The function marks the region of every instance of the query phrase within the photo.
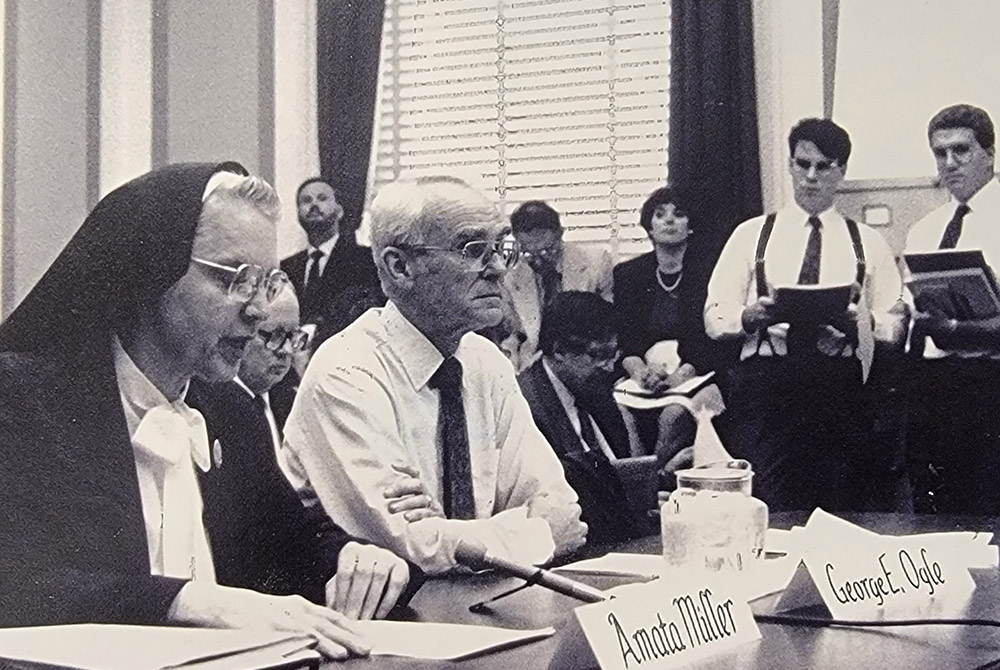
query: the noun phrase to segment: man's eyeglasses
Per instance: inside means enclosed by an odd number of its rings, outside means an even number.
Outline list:
[[[267,270],[255,264],[242,264],[237,267],[233,267],[198,258],[192,256],[192,261],[208,267],[228,272],[232,274],[227,291],[229,296],[244,302],[249,302],[256,296],[262,285],[265,287],[265,297],[268,302],[272,302],[290,282],[288,276],[282,271],[277,269]]]
[[[815,168],[816,173],[819,175],[825,175],[838,165],[836,161],[822,160],[814,162],[803,158],[793,159],[793,164],[800,170],[803,172],[808,172],[811,168]]]
[[[558,250],[556,244],[548,247],[532,251],[526,249],[520,250],[520,255],[527,261],[537,258],[539,259],[548,260],[555,257]]]
[[[946,147],[932,147],[932,154],[940,161],[945,161],[950,153],[954,161],[960,164],[964,164],[970,161],[972,157],[972,146],[969,144],[956,144]]]
[[[256,333],[268,351],[276,352],[287,346],[291,353],[297,353],[304,350],[308,346],[310,339],[309,333],[301,329],[291,331],[287,331],[280,329],[269,331],[261,329]]]
[[[510,269],[516,264],[520,254],[520,248],[515,239],[507,238],[495,241],[479,240],[470,241],[458,248],[417,245],[397,245],[397,246],[418,251],[440,251],[458,254],[465,261],[475,265],[477,272],[485,269],[495,255],[499,257],[505,268]]]

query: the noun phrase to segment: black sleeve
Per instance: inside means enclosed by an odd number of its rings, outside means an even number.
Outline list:
[[[186,580],[148,575],[110,572],[79,571],[71,567],[50,566],[46,567],[17,565],[5,560],[0,567],[3,576],[3,585],[0,594],[0,627],[49,625],[75,623],[115,623],[145,625],[164,625],[167,621],[167,613],[174,599]]]
[[[19,366],[6,354],[0,357],[0,503],[0,627],[84,622],[151,624],[165,624],[168,609],[185,581],[151,575],[134,459],[120,407],[94,400],[100,392],[92,387],[86,401],[75,405],[72,399],[81,394],[63,393],[69,375],[47,376],[43,367]]]

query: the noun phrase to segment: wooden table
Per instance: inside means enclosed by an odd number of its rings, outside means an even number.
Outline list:
[[[701,669],[777,670],[783,668],[819,668],[833,670],[859,670],[866,668],[921,670],[963,670],[1000,667],[1000,628],[941,626],[866,629],[848,628],[809,628],[761,623],[762,639],[716,658],[686,667]],[[413,600],[407,618],[418,621],[436,621],[522,628],[562,627],[579,603],[571,599],[534,586],[496,602],[486,614],[471,614],[467,606],[519,584],[518,580],[485,574],[428,581]],[[548,668],[560,641],[555,637],[457,663],[418,661],[385,657],[355,660],[328,668],[466,668],[506,670]],[[928,517],[872,514],[848,516],[850,520],[875,531],[892,534],[955,530],[1000,531],[1000,519],[986,518]],[[1000,570],[975,571],[977,588],[962,615],[966,617],[1000,619]],[[610,550],[649,553],[659,552],[659,537],[650,537],[611,547],[596,548],[587,553],[598,555]],[[773,514],[770,527],[787,528],[805,521],[804,513]],[[753,602],[754,612],[771,612],[776,596]],[[606,577],[586,580],[602,589],[623,582]]]

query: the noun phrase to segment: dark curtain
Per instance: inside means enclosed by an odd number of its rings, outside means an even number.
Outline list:
[[[332,183],[345,212],[341,230],[355,230],[360,223],[365,201],[365,193],[369,166],[385,5],[384,0],[317,0],[318,140],[322,176]]]
[[[694,220],[699,236],[715,238],[720,247],[736,223],[762,213],[754,65],[752,10],[750,1],[720,2],[713,0],[673,0],[669,148],[669,178],[672,183],[693,186],[703,197]]]
[[[672,184],[691,188],[696,197],[690,212],[694,232],[685,259],[685,274],[692,273],[692,283],[704,289],[722,247],[734,227],[743,220],[761,214],[762,206],[754,65],[752,3],[748,0],[672,0],[671,71],[668,177]],[[724,346],[714,353],[720,368],[735,359],[736,351]]]

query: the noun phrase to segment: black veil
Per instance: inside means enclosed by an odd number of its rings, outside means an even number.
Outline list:
[[[110,334],[131,321],[138,309],[162,296],[188,269],[193,241],[201,211],[203,191],[212,175],[223,171],[246,175],[247,171],[237,163],[190,163],[168,165],[133,179],[105,196],[86,218],[83,224],[30,293],[0,326],[0,351],[45,351],[72,356],[87,352],[107,351]]]

